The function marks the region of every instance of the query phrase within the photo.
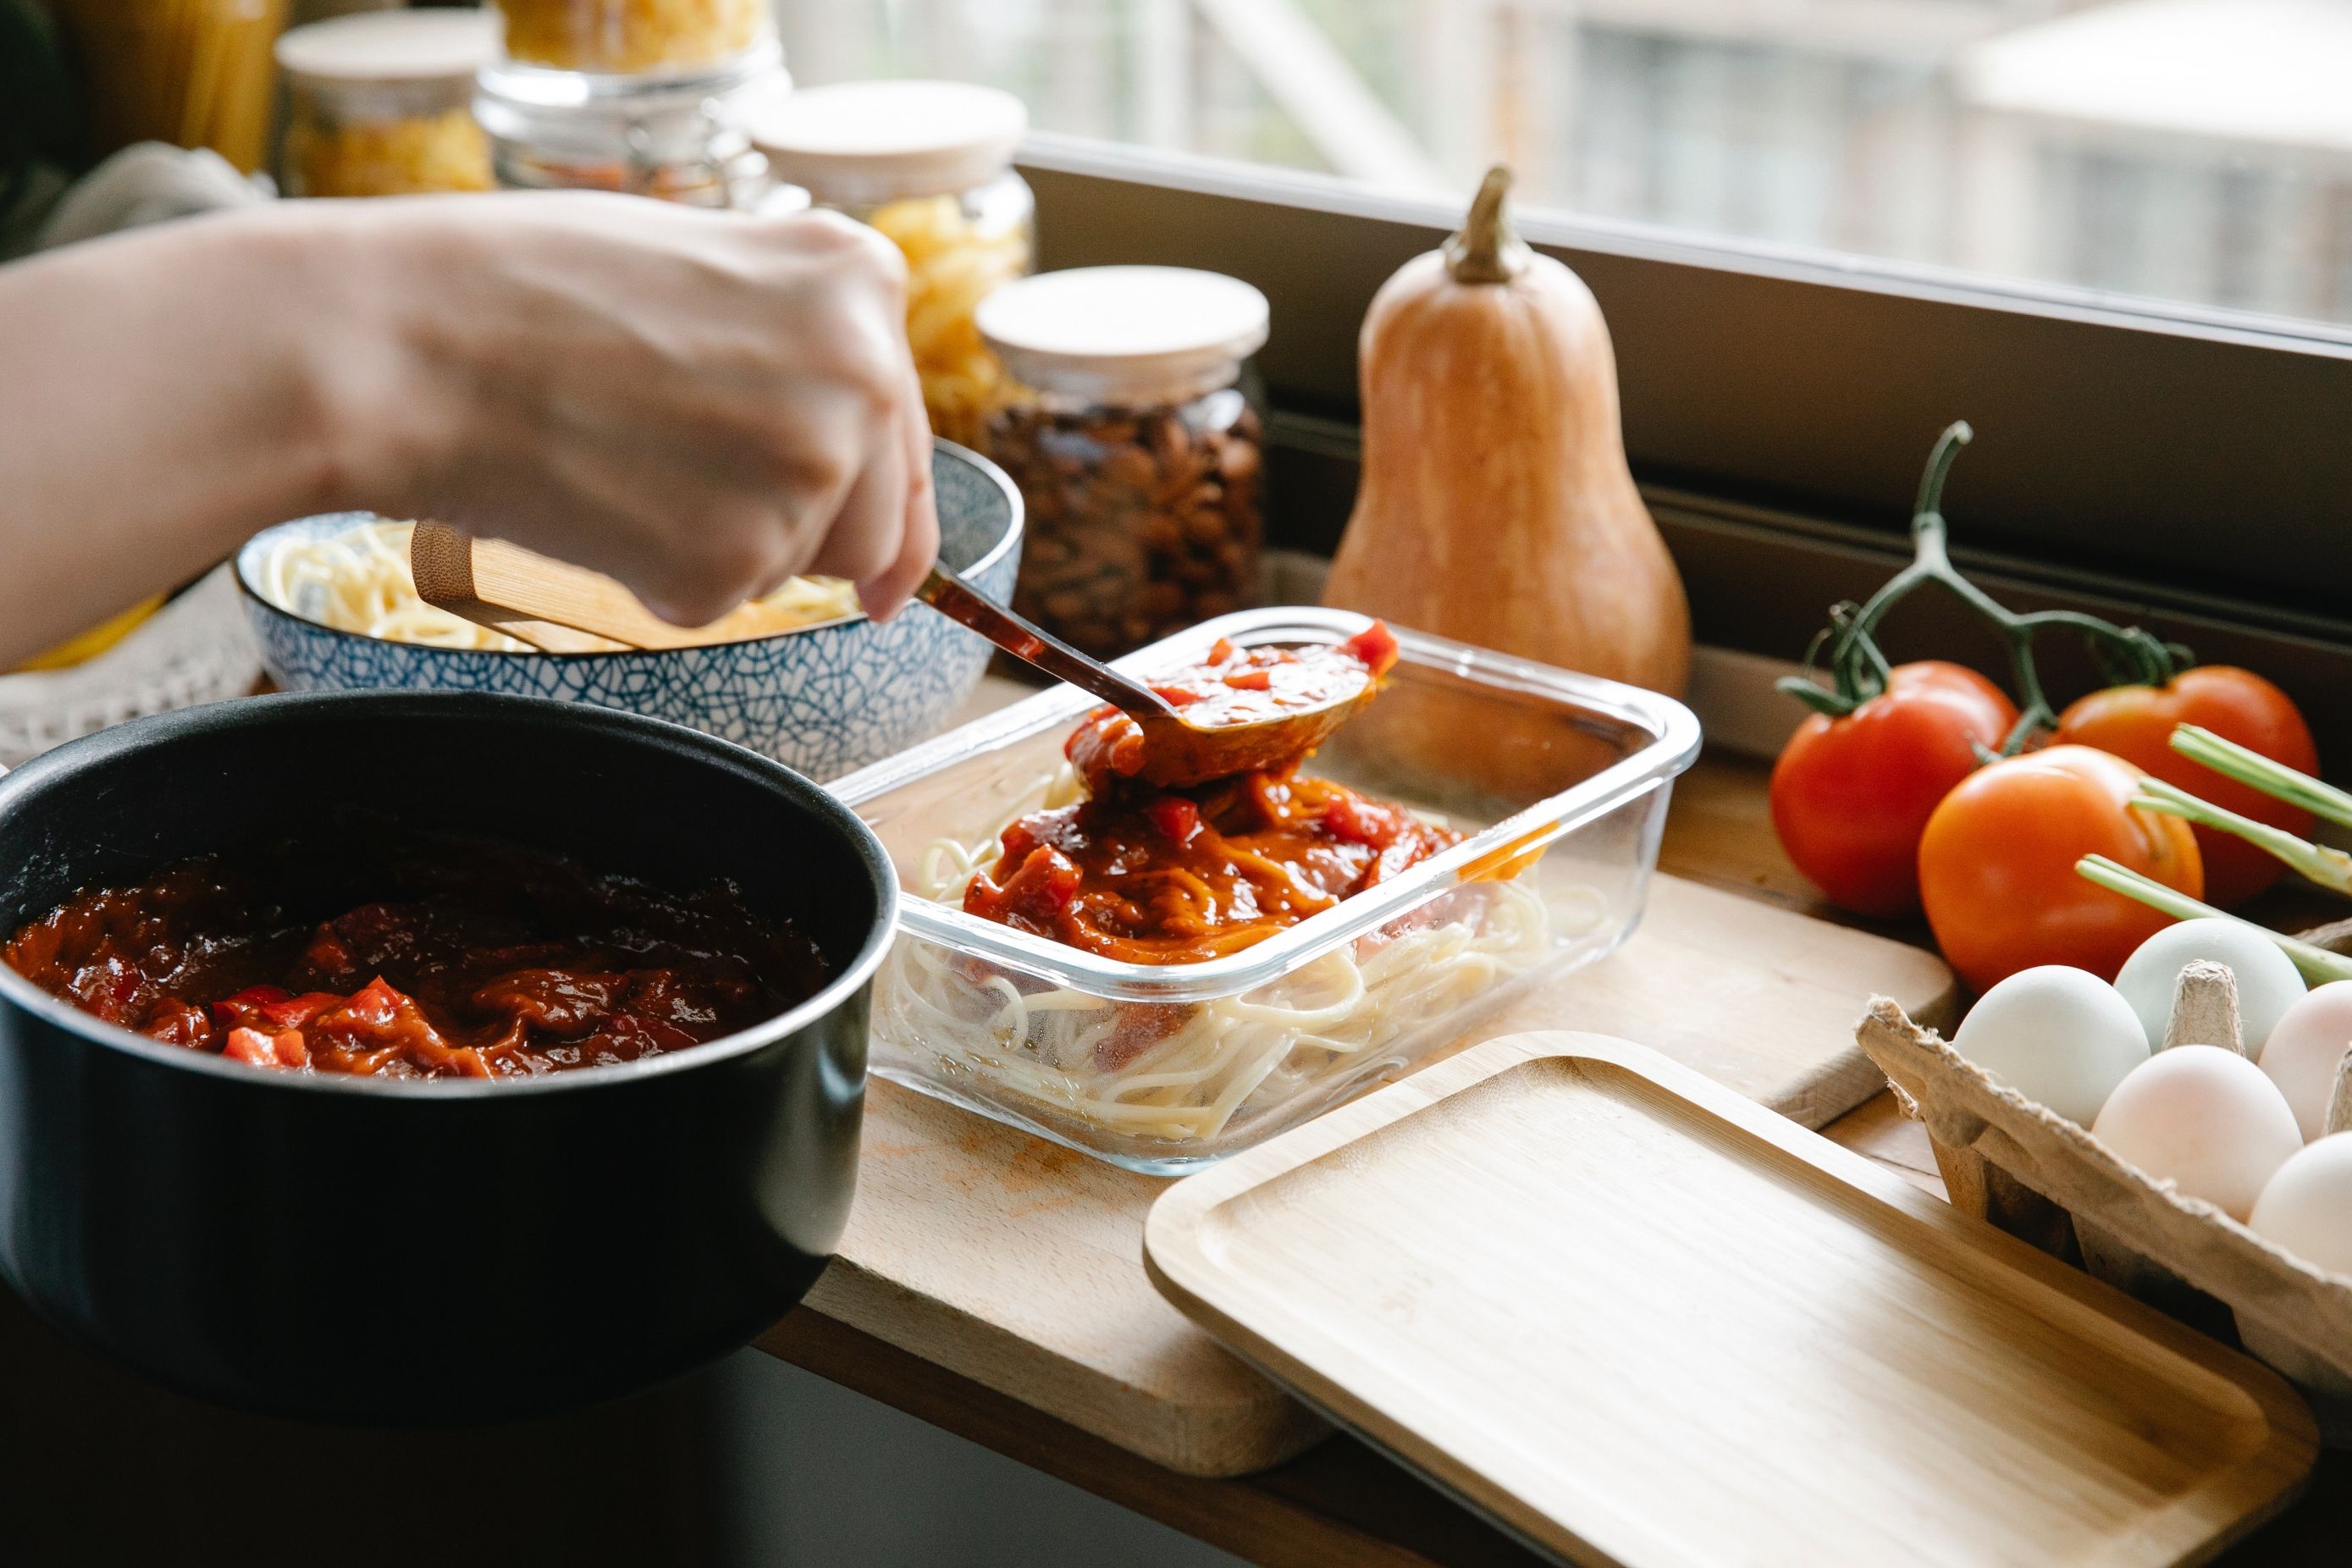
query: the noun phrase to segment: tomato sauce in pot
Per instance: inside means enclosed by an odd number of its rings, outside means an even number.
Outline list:
[[[89,889],[13,933],[0,957],[32,983],[93,1016],[159,1041],[273,1069],[408,1078],[508,1078],[636,1060],[705,1044],[769,1019],[822,989],[827,972],[814,946],[785,922],[757,916],[724,884],[683,898],[534,851],[482,842],[398,835],[346,861],[283,846],[256,855],[212,857],[177,864],[134,886]]]

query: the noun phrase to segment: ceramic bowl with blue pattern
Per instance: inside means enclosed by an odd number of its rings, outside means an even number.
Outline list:
[[[570,700],[672,720],[752,748],[823,782],[893,753],[941,728],[974,690],[990,656],[987,642],[918,603],[885,625],[859,616],[741,642],[682,649],[562,655],[443,648],[387,640],[329,627],[261,596],[261,562],[288,534],[331,538],[373,520],[372,514],[345,512],[301,519],[262,531],[239,551],[236,574],[269,676],[290,690],[382,689],[480,690]],[[1020,493],[1002,469],[964,447],[935,441],[933,468],[941,532],[940,558],[996,603],[1009,600],[1019,562],[1023,516]]]

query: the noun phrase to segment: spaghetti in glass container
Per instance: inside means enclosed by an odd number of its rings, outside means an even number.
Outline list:
[[[1398,807],[1454,843],[1239,950],[1197,962],[1129,963],[969,913],[965,899],[982,877],[1002,887],[1009,826],[1079,803],[1086,788],[1058,752],[1090,700],[1066,688],[1048,691],[841,782],[835,788],[877,828],[902,876],[901,935],[876,985],[872,1065],[877,1073],[1136,1170],[1173,1174],[1241,1150],[1406,1071],[1454,1041],[1477,1017],[1535,977],[1600,958],[1625,936],[1640,909],[1670,782],[1696,752],[1696,722],[1670,700],[1404,633],[1402,660],[1380,698],[1331,738],[1302,772]],[[1124,661],[1145,675],[1198,655],[1221,635],[1243,645],[1341,640],[1366,624],[1344,611],[1287,609],[1232,615]]]

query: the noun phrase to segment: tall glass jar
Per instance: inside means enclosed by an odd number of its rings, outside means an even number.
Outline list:
[[[656,73],[700,74],[774,50],[770,0],[499,0],[505,57],[517,64],[563,71],[621,75]]]
[[[982,340],[974,320],[978,304],[994,289],[1030,271],[1034,252],[1034,197],[1011,163],[1026,125],[1026,109],[1010,93],[961,83],[896,79],[804,89],[752,121],[751,134],[779,184],[769,199],[778,208],[810,204],[867,222],[898,245],[908,265],[908,332],[934,432],[974,447],[982,445],[987,416],[1005,395],[1001,365]]]
[[[1014,607],[1089,654],[1111,658],[1254,601],[1262,552],[1263,423],[1248,359],[1267,338],[1268,303],[1255,287],[1210,272],[1155,267],[1105,267],[1042,274],[1004,286],[980,305],[977,324],[1014,383],[1013,395],[990,418],[986,448],[1013,476],[1025,499],[1026,531]]]
[[[496,53],[495,24],[481,12],[404,10],[342,16],[294,28],[278,38],[275,53],[288,89],[288,119],[279,161],[280,188],[292,196],[352,197],[488,190],[493,186],[488,143],[470,108],[477,73]]]
[[[597,77],[495,64],[481,73],[473,111],[489,138],[497,184],[510,189],[595,189],[634,194],[703,207],[750,207],[766,186],[765,162],[751,146],[744,125],[758,110],[790,93],[790,78],[770,51],[697,79]]]

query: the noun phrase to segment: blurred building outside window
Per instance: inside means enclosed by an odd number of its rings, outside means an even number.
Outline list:
[[[2351,339],[2352,315],[2352,0],[776,0],[789,62],[801,83],[913,74],[987,81],[1021,93],[1041,130],[1321,173],[1386,190],[1464,198],[1490,161],[1511,163],[1526,205],[1730,239],[1966,273],[1995,283],[2288,319],[2292,330]]]

